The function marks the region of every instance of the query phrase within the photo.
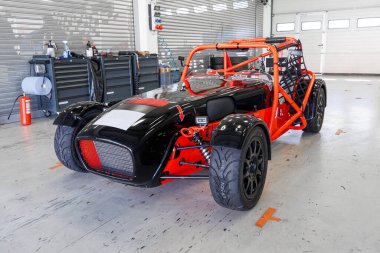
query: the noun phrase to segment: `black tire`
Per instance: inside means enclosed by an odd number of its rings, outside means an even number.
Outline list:
[[[238,149],[219,146],[214,146],[211,156],[209,177],[211,192],[216,202],[220,205],[227,208],[235,210],[248,210],[253,208],[257,203],[262,193],[264,186],[267,172],[268,160],[268,146],[267,139],[263,130],[261,127],[255,127],[250,133],[245,140],[241,150]]]
[[[74,171],[81,172],[87,172],[81,165],[77,156],[75,149],[74,142],[75,138],[78,133],[85,125],[81,124],[75,127],[61,126],[61,125],[57,127],[54,140],[54,146],[55,152],[60,162],[66,167]],[[83,119],[88,122],[94,118],[102,112],[98,110],[92,110],[83,115]]]
[[[321,129],[323,124],[326,104],[326,92],[324,88],[320,87],[318,91],[316,99],[316,103],[314,104],[314,108],[315,114],[313,118],[309,120],[307,120],[307,124],[306,128],[303,129],[304,132],[316,133],[320,132]],[[319,79],[315,81],[318,82],[323,82],[324,85],[324,81],[320,79]]]

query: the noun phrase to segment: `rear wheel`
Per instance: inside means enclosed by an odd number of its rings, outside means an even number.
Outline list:
[[[78,126],[74,127],[65,126],[61,125],[57,127],[54,140],[54,144],[55,152],[60,162],[66,167],[72,170],[79,172],[87,172],[81,165],[77,156],[75,149],[75,138],[79,132],[84,126],[83,124],[79,124]],[[102,112],[98,110],[91,110],[83,115],[83,119],[88,122],[94,118]]]
[[[315,113],[313,118],[307,121],[307,126],[303,130],[303,131],[313,133],[317,133],[321,130],[323,123],[324,119],[324,115],[326,104],[326,93],[324,88],[320,87],[318,92],[316,101],[314,105],[314,111]],[[324,82],[322,80],[318,80],[316,81],[320,81]]]
[[[266,178],[268,161],[268,143],[264,131],[259,127],[255,127],[247,137],[243,145],[242,149],[238,149],[219,146],[213,147],[210,165],[210,186],[212,194],[216,202],[220,205],[227,208],[237,210],[248,210],[254,207],[257,203],[262,193]]]

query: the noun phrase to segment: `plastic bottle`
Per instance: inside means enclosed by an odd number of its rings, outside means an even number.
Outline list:
[[[71,55],[70,50],[67,43],[69,42],[67,41],[63,41],[64,45],[64,49],[63,53],[62,58],[66,59],[71,58]]]
[[[89,59],[90,58],[94,56],[93,53],[92,45],[91,45],[90,41],[87,42],[86,55]]]
[[[48,49],[47,47],[47,55],[48,55],[53,58],[55,58],[55,48],[51,40],[49,40],[49,43],[47,45]]]

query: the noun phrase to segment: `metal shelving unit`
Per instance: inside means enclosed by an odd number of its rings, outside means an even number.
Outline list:
[[[124,56],[100,57],[101,63],[102,73],[102,77],[104,82],[105,92],[105,102],[111,102],[121,100],[133,96],[134,89],[133,85],[132,72],[132,60],[131,56],[128,55]]]
[[[34,57],[30,63],[33,66],[36,64],[44,65],[46,69],[46,73],[35,73],[34,67],[32,73],[33,76],[43,76],[51,81],[52,85],[52,93],[48,96],[38,96],[38,109],[46,111],[46,115],[63,111],[67,106],[80,101],[88,101],[90,98],[88,80],[87,59],[59,59]]]
[[[160,87],[160,78],[159,71],[158,56],[137,56],[133,56],[134,60],[134,64],[133,72],[135,89],[134,90],[135,94],[140,94]]]

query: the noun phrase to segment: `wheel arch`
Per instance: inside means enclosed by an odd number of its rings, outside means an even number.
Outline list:
[[[83,121],[83,120],[82,116],[91,110],[95,110],[94,109],[102,111],[109,107],[106,105],[101,103],[89,101],[84,101],[86,102],[82,102],[76,103],[67,107],[63,112],[59,113],[58,117],[54,120],[53,124],[56,125],[62,125],[66,126],[73,127],[77,125],[81,122]]]
[[[243,145],[245,139],[254,128],[258,127],[262,128],[266,138],[268,146],[268,159],[271,160],[271,144],[269,131],[267,126],[265,122],[255,116],[243,114],[233,114],[227,116],[222,120],[218,126],[213,132],[211,143],[212,146],[223,146],[232,148],[241,149]]]

